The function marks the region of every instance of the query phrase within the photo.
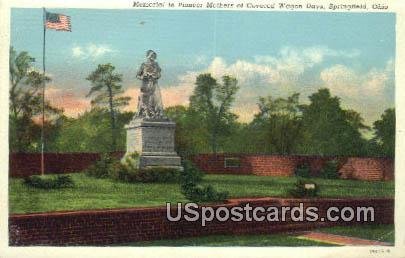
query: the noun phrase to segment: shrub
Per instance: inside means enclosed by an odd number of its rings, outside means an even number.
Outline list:
[[[190,161],[186,161],[182,163],[184,169],[181,175],[181,191],[184,196],[188,199],[194,202],[216,202],[223,201],[228,198],[228,192],[220,192],[214,189],[211,185],[205,186],[198,186],[197,184],[202,180],[203,174],[200,170],[195,167]]]
[[[113,163],[109,168],[108,172],[108,176],[113,179],[126,182],[134,182],[135,180],[135,173],[137,172],[139,165],[139,154],[135,152],[133,153],[125,156],[124,159],[119,162]]]
[[[90,176],[98,178],[108,178],[110,175],[111,171],[113,171],[114,167],[116,167],[119,162],[118,160],[114,158],[108,153],[103,153],[98,161],[93,165],[86,169],[85,173],[89,176]]]
[[[135,170],[139,168],[140,161],[140,157],[139,153],[135,152],[132,153],[127,155],[126,155],[122,162],[121,163],[130,170]]]
[[[197,183],[201,182],[204,175],[202,171],[197,168],[191,161],[186,160],[182,163],[183,167],[183,170],[181,174],[181,182],[185,182],[197,184]]]
[[[137,169],[131,170],[124,166],[122,166],[118,169],[115,169],[111,177],[120,181],[129,182],[131,183],[136,182],[150,183],[155,182],[178,182],[179,180],[180,171],[174,168],[158,167],[153,167],[142,169]]]
[[[338,167],[338,161],[336,160],[329,160],[331,161],[327,161],[321,171],[320,176],[321,177],[327,179],[335,179],[339,178]]]
[[[178,182],[180,177],[180,172],[177,168],[161,167],[152,167],[141,169],[139,169],[139,153],[133,153],[125,157],[121,163],[111,166],[109,174],[111,178],[122,181],[127,182],[142,182],[146,183],[157,182]]]
[[[304,164],[302,165],[298,165],[295,170],[295,175],[299,177],[305,178],[309,178],[311,176],[310,173],[310,168],[308,164]]]
[[[69,175],[47,176],[43,176],[33,175],[35,176],[31,176],[24,179],[24,183],[29,186],[37,188],[48,189],[52,189],[69,188],[74,186],[74,183],[72,179]]]
[[[151,168],[147,168],[139,170],[138,174],[138,178],[139,182],[178,182],[180,177],[180,170],[176,168],[158,167],[149,167]]]
[[[310,197],[314,197],[318,196],[319,188],[317,184],[311,181],[303,180],[299,179],[294,185],[294,188],[290,189],[289,192],[290,195],[297,198]]]
[[[198,186],[194,185],[194,186],[189,185],[186,187],[182,187],[182,192],[186,198],[192,201],[197,203],[204,202],[218,202],[223,201],[228,198],[228,192],[220,192],[214,189],[211,185],[205,186]]]

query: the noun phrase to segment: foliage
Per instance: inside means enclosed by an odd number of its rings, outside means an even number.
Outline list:
[[[385,110],[380,119],[374,122],[373,127],[375,134],[374,140],[380,150],[380,153],[390,157],[394,157],[395,153],[395,108],[390,108]]]
[[[302,135],[303,140],[300,146],[300,152],[305,154],[320,155],[360,155],[363,151],[365,140],[361,137],[360,129],[366,129],[367,127],[363,125],[360,115],[354,111],[343,110],[340,105],[340,98],[331,96],[329,89],[324,88],[309,96],[310,104],[301,105],[302,117]]]
[[[294,197],[297,198],[311,197],[315,197],[318,196],[319,188],[319,187],[316,183],[312,181],[299,179],[296,183],[295,183],[293,188],[289,190],[289,194]]]
[[[230,128],[235,123],[237,116],[229,111],[234,100],[236,92],[238,91],[237,81],[234,77],[226,76],[222,76],[222,84],[217,82],[210,74],[200,74],[196,80],[196,86],[190,99],[190,107],[189,111],[191,115],[199,118],[199,122],[196,121],[199,126],[206,128],[209,144],[213,153],[217,153],[220,138],[229,135]]]
[[[321,171],[320,176],[321,177],[327,179],[335,179],[339,178],[339,172],[338,174],[339,165],[337,160],[333,159],[334,160],[327,161]]]
[[[42,88],[45,82],[50,82],[50,78],[35,70],[33,66],[35,59],[30,56],[27,52],[24,51],[17,53],[11,46],[10,51],[10,57],[9,61],[10,67],[9,71],[10,75],[10,89],[9,93],[10,101],[9,113],[10,135],[10,151],[14,152],[31,151],[39,151],[40,147],[41,125],[35,121],[42,113],[42,108],[44,108],[46,121],[45,119],[44,130],[46,138],[50,141],[54,140],[56,136],[55,132],[59,127],[62,116],[62,110],[54,107],[47,101],[44,102],[44,107],[42,107]]]
[[[69,175],[47,176],[41,176],[33,175],[35,176],[31,176],[24,179],[24,183],[30,187],[46,189],[52,189],[69,188],[74,187],[74,183],[72,179]]]
[[[311,177],[311,173],[310,168],[308,164],[304,164],[302,165],[298,165],[295,170],[294,174],[298,177],[307,178]]]
[[[224,192],[220,192],[216,190],[210,185],[206,186],[200,186],[186,187],[182,188],[182,192],[185,196],[188,199],[192,201],[197,203],[206,202],[221,202],[227,199],[228,197],[228,192],[222,191]]]
[[[111,129],[109,125],[110,119],[108,110],[98,108],[94,108],[89,111],[87,111],[75,118],[71,118],[65,119],[58,132],[58,136],[54,141],[52,145],[49,145],[52,151],[59,152],[96,152],[101,153],[106,152],[110,152],[111,148]],[[117,137],[117,149],[121,150],[125,150],[126,142],[126,131],[123,126],[128,123],[133,116],[133,112],[117,112],[116,115],[117,126],[118,128],[116,133]]]
[[[159,167],[151,167],[140,169],[139,166],[139,154],[135,152],[131,154],[126,156],[121,162],[117,162],[112,165],[109,169],[108,175],[112,178],[120,181],[133,183],[138,182],[149,183],[164,182],[169,183],[174,182],[178,182],[180,177],[180,172],[177,168]]]
[[[262,152],[278,154],[289,154],[296,153],[299,142],[301,138],[301,123],[299,107],[299,93],[295,93],[285,99],[283,98],[278,98],[274,99],[270,96],[266,97],[267,98],[261,97],[258,104],[259,109],[259,113],[255,115],[255,118],[252,122],[251,129],[257,137],[255,142],[258,147],[262,149]]]
[[[141,169],[130,170],[124,167],[120,167],[120,169],[115,171],[112,175],[112,178],[116,179],[120,181],[132,183],[138,182],[147,183],[171,183],[179,181],[180,172],[177,168],[157,167],[152,167]]]
[[[210,152],[210,147],[208,143],[209,134],[206,127],[202,125],[202,115],[197,112],[192,111],[189,107],[183,106],[173,106],[165,109],[165,113],[170,119],[176,123],[175,136],[175,147],[180,156],[185,157],[189,157],[195,154],[199,153],[203,153]]]
[[[184,160],[182,164],[183,168],[183,170],[181,174],[181,183],[184,184],[191,184],[195,185],[199,183],[203,180],[204,174],[204,173],[195,166],[192,162],[188,160]]]
[[[107,178],[109,177],[111,172],[116,170],[118,161],[114,158],[108,153],[103,153],[98,161],[97,161],[92,165],[88,168],[85,171],[87,175],[92,177],[99,178]]]
[[[189,160],[183,163],[184,170],[182,174],[181,181],[181,191],[184,196],[188,199],[192,201],[197,203],[204,202],[218,202],[223,201],[228,198],[229,193],[225,191],[221,192],[214,189],[211,185],[202,186],[196,185],[202,180],[202,174]]]
[[[194,154],[211,152],[280,154],[285,155],[295,154],[361,156],[367,155],[395,157],[395,109],[388,109],[373,125],[374,137],[369,140],[362,137],[369,129],[358,112],[341,108],[340,98],[331,95],[328,89],[321,89],[309,96],[309,104],[299,104],[299,94],[295,93],[285,98],[275,98],[271,96],[258,98],[258,112],[251,123],[242,123],[237,121],[237,115],[230,111],[239,87],[235,78],[224,75],[220,83],[209,74],[199,74],[196,79],[196,86],[190,99],[190,105],[169,107],[165,110],[168,117],[176,122],[175,144],[177,152],[183,157],[188,158]],[[123,96],[122,75],[116,72],[112,64],[101,64],[86,78],[92,84],[87,96],[92,97],[92,109],[83,113],[76,118],[68,118],[63,115],[63,111],[51,106],[49,102],[45,103],[46,120],[44,126],[46,152],[110,152],[116,150],[125,150],[126,134],[124,126],[133,117],[133,113],[120,111],[124,106],[128,105],[129,97]],[[41,139],[42,125],[38,122],[42,111],[42,84],[51,80],[34,69],[35,59],[30,56],[28,52],[17,52],[10,47],[10,107],[9,126],[10,152],[39,152],[41,148]]]
[[[124,92],[120,83],[122,82],[122,75],[114,72],[115,68],[112,64],[108,63],[109,64],[99,64],[96,70],[90,73],[90,74],[86,79],[91,82],[91,88],[87,96],[87,97],[95,95],[91,102],[92,106],[95,107],[108,108],[110,116],[111,138],[111,151],[115,151],[117,146],[116,144],[117,140],[116,129],[117,129],[116,118],[116,110],[128,105],[129,103],[130,97],[120,95]]]

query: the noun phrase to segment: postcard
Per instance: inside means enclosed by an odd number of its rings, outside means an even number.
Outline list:
[[[1,89],[2,187],[1,257],[280,257],[298,255],[302,257],[402,257],[405,240],[401,215],[404,210],[403,114],[404,76],[403,50],[405,5],[392,1],[256,1],[240,0],[218,1],[80,1],[67,2],[41,0],[34,3],[23,1],[1,1]]]

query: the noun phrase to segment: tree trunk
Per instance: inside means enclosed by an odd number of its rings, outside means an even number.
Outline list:
[[[111,86],[108,86],[109,100],[110,113],[111,121],[111,125],[112,147],[112,151],[116,151],[116,127],[115,114],[113,104],[113,97],[112,90]]]
[[[217,135],[215,129],[214,130],[211,137],[211,145],[212,151],[215,155],[217,152]]]

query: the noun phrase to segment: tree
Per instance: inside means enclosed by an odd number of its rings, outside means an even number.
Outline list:
[[[25,51],[18,53],[15,51],[13,47],[10,47],[9,67],[10,79],[10,94],[9,92],[10,100],[10,112],[12,116],[16,119],[19,113],[18,106],[20,102],[18,98],[22,95],[22,91],[21,86],[25,83],[22,83],[27,76],[30,70],[35,59],[33,58]]]
[[[390,108],[385,110],[380,119],[373,123],[373,127],[375,136],[373,140],[375,141],[380,150],[380,154],[391,157],[395,156],[395,108]]]
[[[10,50],[10,58],[9,62],[10,66],[10,109],[10,114],[9,118],[10,122],[10,151],[14,152],[29,151],[39,151],[42,122],[37,119],[42,112],[42,88],[45,82],[49,82],[50,78],[35,70],[33,64],[35,60],[25,51],[18,53],[11,47]],[[45,101],[44,110],[46,115],[46,119],[43,128],[51,130],[56,129],[54,122],[61,117],[63,111],[54,107],[47,101]]]
[[[291,154],[296,152],[298,143],[301,135],[301,123],[299,105],[299,93],[295,93],[285,99],[283,98],[277,98],[275,99],[270,96],[265,98],[261,97],[258,104],[259,108],[259,112],[255,117],[252,123],[251,129],[255,131],[253,134],[258,136],[256,142],[257,146],[267,153],[286,154]]]
[[[209,139],[208,140],[210,144],[212,152],[216,154],[220,138],[229,134],[229,129],[235,121],[237,117],[236,115],[230,112],[230,109],[235,97],[236,92],[239,88],[237,85],[237,81],[234,77],[226,76],[222,76],[222,84],[218,83],[210,74],[200,74],[196,80],[196,85],[193,94],[190,98],[190,104],[189,115],[202,118],[199,122],[200,126],[205,127],[207,130]]]
[[[112,143],[110,121],[110,115],[108,109],[98,108],[93,108],[89,111],[87,111],[75,118],[66,118],[59,131],[59,133],[53,144],[49,144],[49,147],[55,152],[110,152]],[[134,114],[131,112],[121,112],[116,114],[117,137],[116,141],[117,145],[117,150],[121,151],[125,151],[126,147],[126,130],[124,129],[124,125],[129,123]]]
[[[331,96],[329,89],[324,88],[309,96],[310,104],[305,105],[301,105],[303,129],[303,141],[300,147],[300,151],[305,154],[324,155],[360,155],[363,151],[365,141],[361,135],[360,130],[367,127],[363,125],[361,116],[357,112],[344,110],[340,107],[340,98]]]
[[[165,109],[165,114],[172,120],[176,123],[175,142],[176,152],[185,159],[197,153],[210,152],[210,147],[207,143],[207,139],[209,139],[209,133],[207,127],[202,125],[203,116],[187,107],[183,106],[173,106]]]
[[[116,131],[117,127],[116,122],[116,113],[121,108],[129,104],[130,97],[124,96],[120,96],[123,92],[121,83],[122,81],[122,74],[114,73],[115,67],[109,63],[107,64],[99,64],[96,70],[91,73],[86,79],[91,82],[91,88],[87,96],[88,97],[95,95],[91,103],[93,107],[97,106],[103,108],[108,108],[110,115],[111,139],[111,150],[115,152],[117,145],[117,138]]]

